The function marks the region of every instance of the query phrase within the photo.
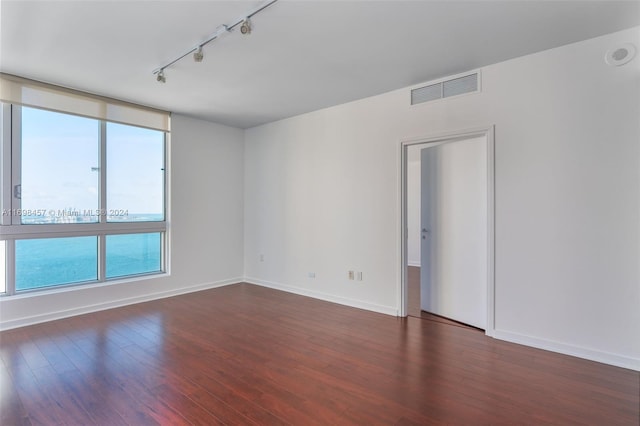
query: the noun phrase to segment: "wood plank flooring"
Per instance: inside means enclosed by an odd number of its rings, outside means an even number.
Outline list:
[[[420,284],[420,275],[421,267],[409,266],[407,268],[407,287],[408,293],[407,314],[411,316],[420,317],[422,312],[421,309],[421,304],[420,297],[421,299]]]
[[[640,423],[640,373],[495,340],[475,330],[417,318],[396,318],[246,284],[239,284],[32,326],[0,333],[0,425],[41,425],[218,425],[307,425],[554,424],[636,425]]]

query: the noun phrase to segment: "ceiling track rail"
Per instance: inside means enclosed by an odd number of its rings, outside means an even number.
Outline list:
[[[161,66],[153,70],[152,74],[156,75],[163,72],[167,68],[173,65],[187,56],[200,50],[204,46],[211,42],[228,33],[238,26],[241,25],[257,14],[264,10],[278,1],[279,0],[269,0],[262,3],[258,6],[234,21],[230,24],[226,24],[220,25],[216,31],[210,36],[193,47],[189,50]]]

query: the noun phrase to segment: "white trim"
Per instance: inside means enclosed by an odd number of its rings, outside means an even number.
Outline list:
[[[489,133],[494,134],[493,130],[494,126],[487,126],[485,127],[478,127],[463,129],[456,131],[441,132],[430,135],[412,137],[408,137],[401,140],[401,147],[420,144],[432,143],[453,142],[459,140],[464,140],[476,137],[482,137]]]
[[[164,249],[161,254],[162,258],[161,263],[163,269],[167,274],[171,274],[171,258],[172,254],[171,245],[172,234],[171,227],[172,207],[171,172],[171,160],[172,144],[171,133],[165,133],[164,138],[164,216],[165,230],[163,239]]]
[[[0,135],[0,165],[2,169],[0,173],[0,207],[2,210],[2,216],[0,216],[0,226],[5,225],[10,225],[12,215],[4,215],[5,211],[12,209],[12,176],[11,172],[12,168],[12,145],[11,147],[12,135],[11,104],[0,103]]]
[[[419,261],[413,261],[409,260],[407,263],[408,266],[417,267],[421,267],[421,262]]]
[[[11,167],[11,180],[8,186],[4,187],[5,190],[9,188],[11,203],[9,207],[15,211],[21,209],[21,198],[16,198],[15,189],[17,185],[21,185],[22,149],[22,109],[11,104],[10,122],[11,124],[11,139],[8,141],[3,141],[5,145],[9,145],[11,150],[10,153],[11,157],[10,161]],[[20,217],[11,213],[9,224],[14,225],[20,225]],[[3,228],[6,232],[7,226]],[[2,182],[6,185],[8,182]]]
[[[298,287],[268,281],[250,277],[245,277],[244,282],[269,288],[296,294],[352,307],[394,316],[398,316],[398,312],[396,308],[391,306],[385,306],[362,301],[353,299],[345,298],[324,293],[313,291]]]
[[[53,224],[35,224],[4,226],[0,239],[32,239],[83,236],[125,234],[159,232],[165,232],[166,228],[166,222],[162,221],[140,221],[138,222],[125,222],[91,223]]]
[[[488,257],[487,262],[487,324],[485,332],[486,335],[493,337],[495,333],[495,138],[495,126],[492,126],[487,129],[486,135],[487,145],[487,227],[487,253]]]
[[[577,357],[593,361],[633,370],[640,371],[640,358],[627,357],[611,353],[582,347],[559,342],[530,336],[508,331],[495,329],[493,337],[497,339],[513,343],[520,344],[565,355]]]
[[[205,283],[173,290],[166,291],[139,296],[121,299],[113,301],[86,306],[60,311],[26,317],[0,322],[0,331],[12,329],[36,324],[80,315],[134,304],[190,293],[225,286],[242,282],[242,278],[238,277],[214,282]]]
[[[407,239],[407,147],[414,145],[423,145],[443,143],[447,143],[479,137],[485,137],[487,145],[487,183],[488,187],[487,202],[487,242],[488,246],[487,255],[487,322],[485,332],[486,336],[494,336],[495,330],[495,213],[495,157],[494,126],[488,126],[438,134],[428,136],[401,140],[400,145],[400,165],[399,169],[400,197],[399,209],[400,221],[399,243],[400,261],[400,267],[398,295],[399,299],[398,308],[399,316],[407,316],[407,305],[408,289],[406,265],[408,256]]]
[[[156,272],[145,273],[133,275],[116,277],[102,281],[95,280],[56,285],[23,290],[13,294],[8,294],[0,296],[0,306],[3,301],[14,300],[68,292],[72,292],[80,290],[130,283],[152,279],[164,279],[170,276],[170,273]],[[9,240],[9,242],[14,242],[14,240]]]
[[[396,263],[398,266],[398,284],[397,295],[398,317],[407,317],[408,291],[408,272],[406,264],[406,260],[408,257],[408,224],[407,207],[408,167],[407,150],[405,144],[401,142],[399,146],[399,156],[396,160],[397,163],[399,157],[400,166],[398,171],[399,195],[396,205],[398,206],[398,212],[397,220],[400,224],[399,234],[400,253]]]

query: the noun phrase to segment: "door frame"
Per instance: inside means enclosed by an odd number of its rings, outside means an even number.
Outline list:
[[[399,305],[398,314],[402,317],[407,317],[408,295],[408,268],[407,264],[408,254],[407,188],[408,184],[407,174],[408,170],[408,147],[422,145],[426,148],[438,144],[483,137],[486,141],[487,147],[487,277],[487,318],[485,334],[493,337],[495,329],[495,185],[495,167],[494,126],[484,127],[450,132],[403,140],[400,144],[400,192],[401,196],[400,209],[400,268]]]

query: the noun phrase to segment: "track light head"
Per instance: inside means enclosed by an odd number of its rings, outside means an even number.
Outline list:
[[[251,23],[249,19],[250,18],[245,18],[240,27],[240,30],[241,34],[246,35],[247,35],[251,34],[252,26],[251,28]]]
[[[195,52],[194,51],[193,57],[195,62],[202,62],[203,60],[204,54],[203,56],[202,46],[199,46]]]
[[[157,74],[156,78],[157,82],[164,83],[166,83],[166,78],[163,70],[160,70]]]

